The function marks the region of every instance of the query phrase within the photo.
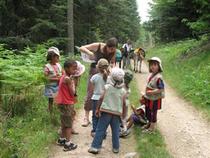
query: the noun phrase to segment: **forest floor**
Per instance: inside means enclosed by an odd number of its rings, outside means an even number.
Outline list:
[[[210,125],[204,117],[202,113],[193,108],[190,103],[186,101],[180,96],[166,83],[166,97],[163,101],[163,107],[158,113],[158,128],[163,136],[167,146],[167,149],[172,157],[177,158],[210,158]],[[63,158],[67,157],[76,158],[90,158],[94,157],[99,158],[123,158],[126,154],[135,152],[136,145],[135,139],[133,134],[131,133],[128,138],[124,139],[120,139],[120,151],[117,155],[112,153],[111,140],[111,134],[109,129],[107,137],[103,142],[102,149],[99,155],[94,155],[87,152],[90,145],[92,141],[92,137],[90,136],[91,126],[85,127],[81,126],[83,119],[84,112],[82,108],[78,113],[75,128],[79,133],[79,135],[73,135],[73,142],[79,145],[77,149],[69,152],[64,152],[62,147],[60,147],[54,144],[51,148],[49,157],[54,158]],[[145,86],[148,75],[148,70],[147,65],[143,63],[142,69],[142,73],[135,75],[138,85],[140,91],[144,91]]]

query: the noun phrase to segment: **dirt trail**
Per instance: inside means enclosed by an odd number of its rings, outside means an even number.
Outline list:
[[[73,140],[77,145],[78,143],[78,148],[72,151],[65,152],[63,151],[63,147],[60,147],[55,144],[51,146],[50,152],[51,152],[49,156],[51,158],[124,158],[126,154],[135,152],[136,143],[133,134],[130,134],[128,138],[124,139],[120,139],[120,151],[118,154],[114,154],[112,151],[111,131],[109,127],[107,137],[103,142],[102,148],[100,154],[96,155],[94,155],[90,153],[88,153],[88,148],[89,148],[92,141],[92,137],[90,136],[91,128],[93,126],[83,127],[81,125],[83,121],[84,111],[80,110],[77,115],[75,126],[76,131],[78,131],[80,135],[73,135]]]
[[[178,158],[210,158],[210,126],[208,122],[204,119],[201,113],[200,113],[187,102],[183,100],[180,96],[178,96],[175,92],[170,86],[166,84],[166,97],[163,101],[163,106],[162,110],[158,112],[158,126],[164,138],[167,145],[168,150],[173,157]],[[146,81],[148,74],[148,70],[147,66],[143,62],[143,70],[141,74],[136,74],[137,83],[141,91],[144,91],[144,86],[145,88]]]

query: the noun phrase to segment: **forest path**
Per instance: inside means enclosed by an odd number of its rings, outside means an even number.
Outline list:
[[[130,154],[130,156],[134,154],[136,158],[138,157],[138,156],[135,151],[136,143],[134,138],[134,134],[131,133],[126,139],[120,139],[120,151],[117,155],[112,152],[112,147],[111,130],[109,126],[108,131],[107,138],[103,141],[102,148],[99,154],[95,155],[87,152],[89,148],[93,138],[90,136],[92,125],[90,125],[87,127],[82,127],[81,125],[83,121],[84,113],[83,108],[76,112],[78,113],[77,114],[75,124],[75,129],[80,133],[77,135],[73,135],[72,139],[74,143],[78,145],[77,149],[70,151],[65,152],[63,151],[63,147],[58,146],[55,144],[51,145],[49,157],[52,158],[126,158],[126,155]]]
[[[163,98],[163,103],[162,110],[158,111],[158,127],[164,138],[167,146],[168,150],[172,157],[177,158],[210,158],[210,126],[206,119],[203,117],[202,113],[195,109],[190,103],[186,101],[181,97],[166,83],[166,96],[164,100]],[[138,84],[139,90],[143,92],[146,84],[146,80],[148,76],[148,69],[145,63],[143,63],[142,72],[141,74],[136,74],[135,77]]]

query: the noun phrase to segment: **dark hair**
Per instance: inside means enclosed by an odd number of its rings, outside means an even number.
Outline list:
[[[68,68],[74,65],[77,65],[77,62],[74,60],[66,60],[64,63],[64,69]]]
[[[159,62],[154,60],[151,60],[149,63],[149,72],[152,73],[152,71],[150,67],[152,63],[156,63],[158,66],[158,72],[162,72],[160,66]]]
[[[46,60],[48,61],[52,60],[55,56],[59,56],[52,51],[49,51],[47,54]]]
[[[106,41],[106,46],[109,47],[117,47],[118,43],[118,40],[114,37],[110,38]]]

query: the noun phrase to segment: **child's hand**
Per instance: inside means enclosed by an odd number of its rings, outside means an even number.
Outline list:
[[[95,115],[98,117],[102,116],[101,115],[100,110],[98,109],[96,109]]]
[[[153,90],[147,90],[146,93],[148,95],[152,95],[153,94]]]

